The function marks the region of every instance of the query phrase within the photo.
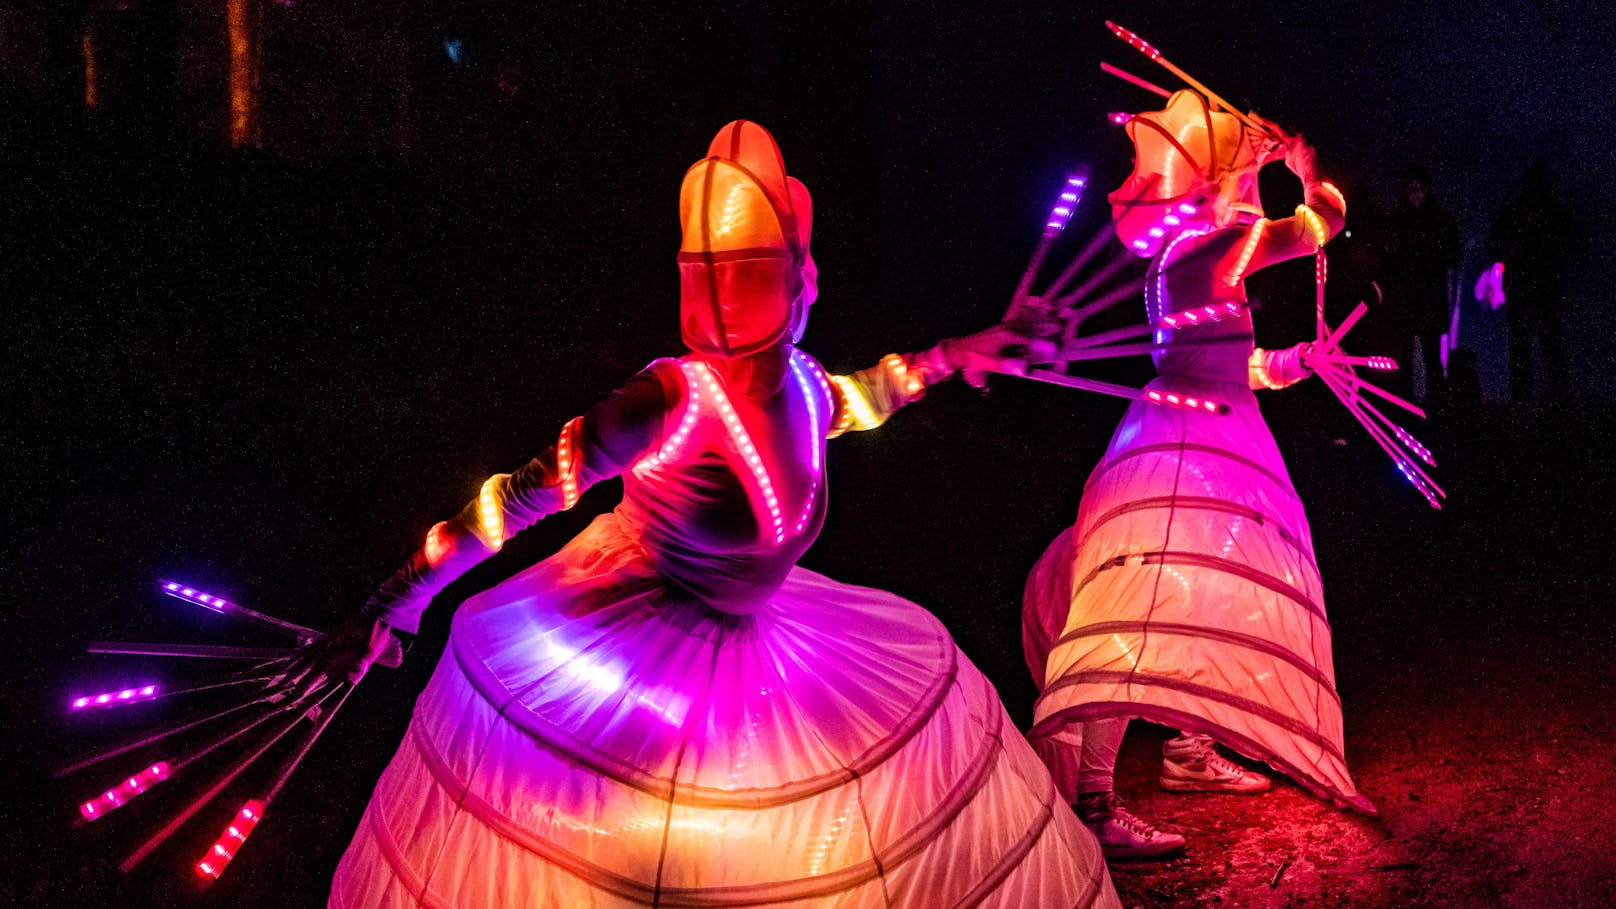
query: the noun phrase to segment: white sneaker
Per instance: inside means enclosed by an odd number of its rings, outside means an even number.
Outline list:
[[[1080,794],[1078,802],[1074,807],[1081,821],[1097,838],[1102,848],[1102,855],[1109,860],[1151,859],[1163,857],[1181,850],[1187,845],[1183,836],[1158,830],[1152,825],[1128,812],[1114,793]]]
[[[1217,752],[1212,739],[1205,736],[1183,734],[1164,743],[1160,785],[1165,790],[1175,792],[1204,792],[1254,794],[1267,791],[1272,787],[1269,778],[1232,762]]]

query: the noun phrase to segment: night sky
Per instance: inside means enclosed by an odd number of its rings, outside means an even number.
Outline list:
[[[1171,88],[1172,77],[1108,34],[1102,22],[1114,17],[1224,96],[1310,138],[1326,175],[1369,189],[1388,212],[1404,167],[1424,163],[1467,242],[1465,285],[1475,276],[1489,224],[1529,161],[1547,161],[1586,238],[1571,281],[1570,352],[1578,404],[1605,417],[1613,363],[1602,338],[1611,315],[1601,278],[1612,271],[1616,18],[1593,3],[1369,3],[813,4],[789,13],[695,3],[684,9],[531,10],[529,3],[267,3],[277,40],[267,57],[263,152],[229,153],[187,125],[166,133],[68,111],[39,92],[46,3],[0,2],[7,43],[0,124],[0,296],[5,306],[7,556],[0,575],[14,667],[5,704],[0,782],[30,795],[4,808],[7,879],[59,882],[134,842],[134,827],[81,839],[64,831],[77,795],[44,777],[64,756],[119,730],[71,728],[55,707],[72,692],[128,677],[131,669],[81,655],[88,639],[263,641],[198,619],[148,592],[152,577],[175,576],[313,626],[351,608],[490,473],[511,469],[550,443],[554,430],[655,357],[677,353],[676,203],[680,177],[727,120],[754,118],[777,135],[789,170],[813,191],[821,295],[804,346],[838,372],[992,323],[1001,313],[1059,183],[1078,164],[1110,182],[1128,169],[1129,146],[1105,113],[1146,108],[1154,98],[1098,71],[1103,59]],[[832,448],[832,514],[809,567],[910,595],[939,613],[1024,723],[1032,689],[1020,664],[1016,603],[1031,560],[1075,512],[1079,487],[1122,412],[1119,402],[1001,380],[987,397],[951,385],[882,431]],[[448,624],[440,609],[401,675],[354,698],[367,720],[334,730],[331,763],[310,772],[340,816],[327,830],[304,831],[313,858],[292,876],[317,888],[398,736]],[[416,78],[417,131],[410,156],[395,156],[351,102],[367,79],[367,40],[401,34]],[[1304,498],[1327,484],[1356,484],[1341,524],[1382,516],[1432,537],[1442,532],[1386,465],[1368,457],[1341,478],[1294,466]],[[466,594],[553,550],[588,520],[581,512],[546,522],[455,589]],[[1477,349],[1488,396],[1504,395],[1502,318],[1468,306],[1462,342]],[[1273,421],[1288,457],[1338,428],[1298,391],[1295,422]],[[1333,574],[1344,542],[1322,529],[1319,551],[1334,610],[1354,596]],[[1604,436],[1583,438],[1575,460],[1602,465]],[[142,878],[92,893],[152,894]],[[1264,301],[1281,326],[1283,274]],[[1092,204],[1070,233],[1087,234],[1104,214]],[[611,507],[613,489],[586,496],[584,513]],[[1275,212],[1294,190],[1274,168]],[[1124,366],[1111,376],[1140,383],[1149,371]],[[1577,501],[1591,527],[1603,501]]]

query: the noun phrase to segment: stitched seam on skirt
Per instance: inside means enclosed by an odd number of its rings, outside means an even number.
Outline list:
[[[1044,777],[1047,783],[1042,799],[1042,808],[1035,826],[1026,831],[1000,858],[985,874],[982,880],[955,904],[955,909],[973,909],[994,892],[1016,869],[1037,844],[1047,830],[1053,817],[1055,797],[1053,779],[1045,772]],[[994,739],[1000,755],[1005,751],[1002,736]],[[1023,777],[1011,770],[1012,774],[1025,781]]]
[[[1184,470],[1183,452],[1188,440],[1187,417],[1180,417],[1180,442],[1178,446],[1178,456],[1174,462],[1174,479],[1166,523],[1163,529],[1162,546],[1164,550],[1171,544],[1171,533],[1177,509],[1176,501]],[[1160,601],[1159,593],[1162,577],[1165,572],[1165,564],[1158,564],[1152,586],[1151,598],[1145,617],[1146,630],[1140,636],[1138,655],[1130,668],[1130,686],[1133,673],[1144,656],[1149,644],[1149,633],[1148,626]],[[1076,603],[1076,590],[1072,602]],[[1079,592],[1083,585],[1079,585],[1077,589]]]
[[[418,906],[429,906],[433,909],[454,909],[448,902],[429,891],[425,882],[409,865],[381,813],[380,803],[374,797],[366,810],[366,815],[379,848],[398,880],[414,897]]]
[[[1233,461],[1260,473],[1298,502],[1300,500],[1291,484],[1274,473],[1270,469],[1259,463],[1229,450],[1199,443],[1157,443],[1132,449],[1099,466],[1093,471],[1084,485],[1085,490],[1113,468],[1130,459],[1148,454],[1167,452],[1191,451],[1210,454]]]
[[[1231,644],[1263,653],[1284,661],[1305,674],[1321,688],[1329,693],[1339,708],[1340,698],[1330,682],[1320,670],[1292,651],[1268,640],[1251,635],[1214,628],[1176,623],[1152,622],[1150,631],[1164,634],[1203,638]],[[1057,647],[1084,637],[1143,631],[1145,622],[1117,621],[1080,626],[1064,634],[1057,643]]]
[[[769,790],[723,790],[710,787],[687,787],[674,801],[686,807],[721,808],[758,808],[773,807],[805,799],[844,784],[884,762],[903,747],[923,727],[942,702],[958,671],[956,652],[945,632],[938,634],[940,656],[946,664],[920,698],[915,708],[897,724],[888,736],[876,742],[846,767]],[[671,782],[655,777],[583,743],[569,733],[523,708],[507,712],[504,706],[500,710],[505,719],[533,737],[538,744],[615,781],[663,800],[674,799]],[[456,660],[472,685],[491,703],[500,703],[502,696],[514,698],[481,662],[467,650],[470,645],[459,642],[466,636],[450,635]],[[935,633],[943,626],[929,614]]]
[[[1160,565],[1175,564],[1209,568],[1242,578],[1286,597],[1309,611],[1329,628],[1328,619],[1323,610],[1299,589],[1266,573],[1232,560],[1190,552],[1153,551],[1117,556],[1096,566],[1073,591],[1074,600],[1089,583],[1106,570],[1128,566],[1131,559],[1141,559],[1136,565]]]
[[[474,778],[492,742],[492,726],[484,734],[466,781],[461,787],[458,795],[454,801],[454,811],[444,828],[444,838],[423,879],[423,899],[442,861],[455,826],[465,814],[465,800],[470,794],[470,780]],[[496,718],[502,717],[509,702],[496,708]],[[412,721],[412,726],[418,725]]]
[[[1131,501],[1110,510],[1090,524],[1084,536],[1085,541],[1092,536],[1099,527],[1121,516],[1138,511],[1174,505],[1187,508],[1223,512],[1246,518],[1273,530],[1282,540],[1300,553],[1311,559],[1313,554],[1302,545],[1298,536],[1276,519],[1247,506],[1211,497],[1183,496],[1159,496]]]
[[[410,737],[427,769],[444,789],[463,792],[460,802],[463,812],[476,818],[497,834],[589,884],[645,905],[652,905],[653,887],[625,877],[579,857],[502,814],[463,784],[423,733],[415,731]],[[716,888],[664,888],[659,906],[681,909],[746,906],[806,899],[842,892],[878,876],[876,862],[868,860],[832,873],[809,878]],[[889,849],[882,864],[891,871],[924,849],[978,794],[997,761],[998,749],[993,746],[1002,739],[1003,711],[991,713],[992,728],[986,730],[982,747],[959,781],[943,798],[925,824],[915,829]]]
[[[1249,737],[1192,713],[1147,703],[1097,701],[1061,710],[1039,722],[1029,734],[1030,739],[1042,741],[1069,723],[1108,719],[1120,716],[1133,716],[1191,733],[1208,735],[1249,758],[1267,763],[1295,781],[1312,795],[1343,808],[1351,808],[1373,815],[1374,811],[1371,803],[1355,790],[1350,797],[1316,780],[1313,776]],[[1344,760],[1340,765],[1344,776],[1346,772]]]
[[[887,873],[882,863],[873,839],[873,831],[863,793],[863,777],[859,776],[854,781],[856,802],[860,810],[861,820],[864,826],[866,844],[871,856],[881,888],[883,899],[887,907],[892,907],[893,903],[887,880]]]
[[[693,700],[691,708],[680,728],[680,742],[670,778],[670,788],[658,857],[652,905],[657,908],[662,904],[663,882],[669,841],[672,828],[672,816],[678,804],[673,798],[677,792],[677,781],[687,753],[693,728],[700,728],[701,723],[689,720],[691,715],[699,717],[706,716],[711,708],[714,683],[717,677],[720,653],[718,644],[714,644],[709,662],[709,675],[699,697]]]
[[[1305,740],[1318,745],[1344,764],[1344,753],[1314,728],[1265,704],[1209,686],[1138,671],[1091,670],[1063,676],[1045,690],[1044,696],[1064,688],[1072,688],[1084,684],[1108,685],[1113,684],[1141,685],[1164,688],[1217,702],[1284,729]],[[1038,724],[1041,728],[1047,720]]]

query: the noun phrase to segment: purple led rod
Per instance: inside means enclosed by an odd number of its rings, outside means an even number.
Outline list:
[[[323,635],[313,629],[264,614],[178,582],[159,579],[158,584],[164,594],[198,605],[216,612],[267,627],[291,636],[300,643],[306,643],[317,639]]]
[[[1026,304],[1032,286],[1056,237],[1065,229],[1081,199],[1088,179],[1086,173],[1080,172],[1067,177],[1047,219],[1041,239],[1013,294],[1011,303],[1006,315],[1007,319],[1015,317]]]

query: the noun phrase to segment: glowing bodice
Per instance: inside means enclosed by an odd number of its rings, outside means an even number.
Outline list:
[[[1163,347],[1152,356],[1161,378],[1170,382],[1191,383],[1218,382],[1247,387],[1248,360],[1253,348],[1253,330],[1249,312],[1244,306],[1246,295],[1238,246],[1249,234],[1244,226],[1204,232],[1186,231],[1174,238],[1151,264],[1145,283],[1146,314],[1152,324],[1159,324],[1164,316],[1202,308],[1239,304],[1217,319],[1156,331],[1154,340]]]
[[[663,443],[624,475],[625,493],[617,512],[661,574],[708,605],[727,612],[747,613],[768,600],[818,533],[825,513],[824,448],[833,403],[821,366],[803,352],[792,351],[782,383],[765,393],[729,386],[725,362],[688,358],[677,362],[684,395],[668,413]]]

